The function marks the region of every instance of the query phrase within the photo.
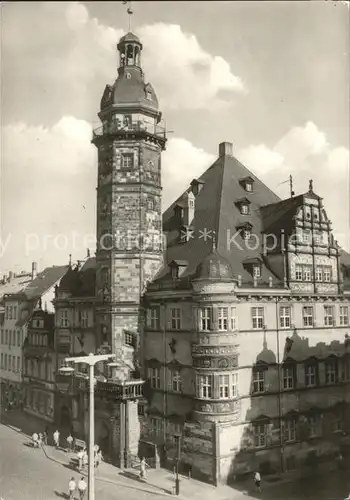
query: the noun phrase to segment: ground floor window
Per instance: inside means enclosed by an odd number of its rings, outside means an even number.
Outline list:
[[[267,441],[267,425],[265,424],[255,424],[254,427],[254,446],[257,448],[266,447]]]

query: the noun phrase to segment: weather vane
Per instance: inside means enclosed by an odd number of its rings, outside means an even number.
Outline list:
[[[131,23],[133,12],[131,5],[131,1],[123,0],[123,4],[126,5],[128,5],[127,12],[129,16],[129,33],[131,30]]]

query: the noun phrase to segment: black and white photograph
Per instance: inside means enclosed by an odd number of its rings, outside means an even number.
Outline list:
[[[338,0],[134,1],[94,1],[2,1],[1,6],[0,312],[0,500],[225,500],[350,500],[350,2]]]

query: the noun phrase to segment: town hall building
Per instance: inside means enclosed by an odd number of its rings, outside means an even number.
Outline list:
[[[181,441],[181,469],[191,469],[193,476],[218,484],[258,469],[265,473],[298,468],[345,453],[349,447],[350,419],[350,258],[335,242],[326,209],[311,180],[303,193],[282,200],[236,159],[231,142],[220,143],[217,160],[162,214],[161,155],[166,146],[166,134],[154,89],[145,79],[141,61],[143,46],[138,37],[129,32],[118,42],[119,64],[117,80],[105,88],[100,107],[101,127],[94,131],[92,141],[96,147],[98,170],[97,201],[97,254],[69,270],[55,292],[55,342],[58,367],[67,356],[97,352],[116,353],[116,362],[96,366],[96,438],[107,457],[124,467],[136,456],[142,453],[166,467],[172,467],[176,449],[174,435]],[[56,374],[55,418],[82,436],[87,434],[87,384],[83,366],[72,378]]]

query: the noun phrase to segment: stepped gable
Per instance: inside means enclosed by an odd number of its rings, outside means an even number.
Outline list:
[[[280,198],[271,191],[266,185],[232,155],[226,154],[220,156],[208,170],[198,179],[202,184],[202,188],[195,198],[195,207],[194,218],[191,224],[195,236],[185,243],[180,243],[180,225],[174,209],[178,205],[183,204],[187,191],[168,208],[163,215],[163,229],[167,236],[167,264],[174,260],[188,260],[188,266],[181,277],[194,275],[198,266],[212,250],[212,238],[205,239],[203,234],[204,230],[211,235],[215,230],[218,253],[229,262],[234,276],[242,275],[242,282],[252,282],[252,276],[246,269],[243,263],[249,259],[255,259],[262,262],[261,249],[261,235],[263,228],[263,222],[260,211],[262,206],[280,203]],[[256,249],[250,249],[238,234],[235,239],[238,245],[232,243],[229,248],[227,241],[236,234],[240,225],[248,222],[251,226],[251,232],[258,237],[259,243]],[[242,215],[237,204],[242,198],[246,198],[250,204],[250,215]],[[280,280],[263,264],[261,281],[267,281],[271,277],[275,282]],[[248,193],[245,189],[243,180],[248,178],[253,182],[253,191]],[[168,267],[163,267],[156,279],[162,279],[169,276]]]

